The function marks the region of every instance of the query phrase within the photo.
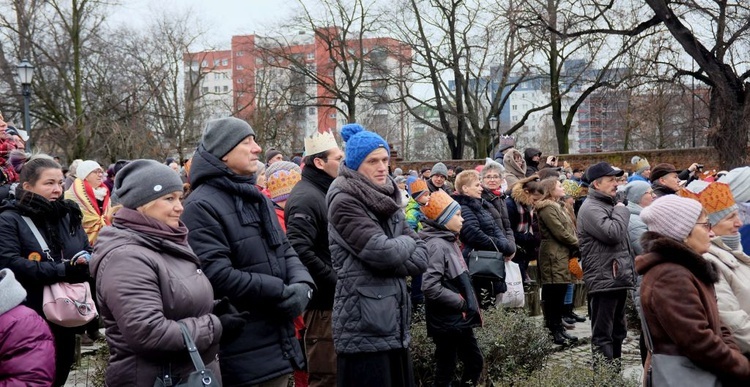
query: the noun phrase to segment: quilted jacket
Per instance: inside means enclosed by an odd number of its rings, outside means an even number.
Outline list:
[[[329,239],[331,252],[338,278],[336,285],[333,312],[333,336],[337,353],[379,352],[397,349],[408,348],[410,340],[409,330],[411,311],[410,297],[404,277],[418,275],[425,271],[427,264],[427,253],[425,244],[405,222],[403,212],[398,208],[390,214],[376,215],[362,199],[343,191],[340,187],[347,177],[340,175],[331,186],[327,195],[329,224]],[[399,193],[396,187],[392,196],[395,202]]]
[[[514,233],[511,227],[511,224],[509,219],[509,215],[506,203],[506,196],[502,194],[498,195],[485,187],[482,193],[482,199],[491,205],[491,207],[495,209],[492,213],[498,225],[508,241],[511,244],[514,251],[516,250],[516,245]]]
[[[502,254],[507,256],[512,255],[515,251],[515,247],[510,243],[493,217],[489,209],[491,204],[480,198],[474,198],[464,195],[457,195],[453,197],[461,206],[461,211],[464,221],[460,234],[460,239],[464,244],[464,250],[463,252],[465,259],[472,250],[493,251],[497,250]]]

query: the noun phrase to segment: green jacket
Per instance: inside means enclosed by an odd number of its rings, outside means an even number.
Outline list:
[[[421,210],[421,207],[411,196],[405,208],[405,217],[406,221],[410,228],[416,232],[422,231],[423,226],[421,222],[424,218],[424,215]]]
[[[571,283],[574,279],[568,268],[568,261],[578,249],[578,241],[574,224],[560,203],[547,199],[536,203],[535,207],[538,215],[540,232],[542,236],[538,265],[540,273],[540,279],[543,284],[552,284]]]

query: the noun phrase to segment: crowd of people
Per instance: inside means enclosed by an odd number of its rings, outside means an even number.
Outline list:
[[[412,313],[423,307],[427,332],[434,342],[434,386],[477,385],[485,363],[474,332],[482,326],[482,309],[504,307],[508,285],[502,277],[472,276],[470,256],[478,252],[493,252],[499,261],[518,266],[522,284],[529,290],[540,284],[544,323],[554,344],[565,346],[579,340],[566,331],[587,320],[573,311],[574,284],[585,283],[596,368],[601,360],[619,369],[627,330],[625,304],[631,293],[649,335],[641,335],[644,368],[658,367],[654,354],[680,356],[726,385],[746,385],[750,380],[750,263],[750,196],[750,166],[708,176],[696,162],[684,170],[634,157],[630,174],[605,162],[577,169],[532,147],[521,152],[508,144],[481,165],[465,170],[440,162],[419,171],[391,170],[389,143],[357,123],[341,127],[344,150],[329,131],[304,138],[305,156],[288,159],[276,149],[262,150],[249,123],[232,117],[209,121],[191,159],[182,165],[173,159],[119,161],[104,169],[96,160],[75,160],[65,172],[59,162],[44,154],[26,155],[19,131],[3,127],[0,154],[0,385],[63,386],[73,363],[76,334],[95,342],[102,327],[110,353],[106,374],[106,385],[177,385],[196,372],[225,386],[283,387],[292,377],[296,386],[415,386],[410,351]],[[50,321],[48,287],[58,284],[80,286],[95,305],[98,319],[67,324]],[[198,370],[188,353],[185,335],[192,341],[206,369]],[[455,381],[458,362],[463,370]]]

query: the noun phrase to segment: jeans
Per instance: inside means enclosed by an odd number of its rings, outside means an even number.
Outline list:
[[[573,304],[574,292],[575,286],[572,284],[568,284],[566,293],[565,294],[563,305],[569,305]]]

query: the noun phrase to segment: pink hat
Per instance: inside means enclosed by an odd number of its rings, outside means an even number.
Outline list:
[[[696,200],[681,197],[677,195],[666,195],[657,199],[642,210],[640,215],[641,219],[647,226],[649,230],[677,240],[682,241],[689,235],[699,218],[703,209],[701,203]]]

